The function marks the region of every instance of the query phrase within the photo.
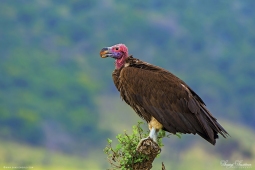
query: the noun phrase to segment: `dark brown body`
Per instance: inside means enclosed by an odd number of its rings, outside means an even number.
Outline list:
[[[201,98],[183,81],[168,71],[161,68],[141,61],[131,56],[127,58],[123,67],[119,69],[115,69],[112,75],[115,84],[125,102],[131,106],[139,116],[146,120],[151,126],[158,123],[162,126],[154,127],[157,129],[161,128],[171,133],[175,134],[176,132],[198,134],[212,144],[215,144],[219,132],[224,138],[228,134],[220,124],[216,120],[207,109]]]

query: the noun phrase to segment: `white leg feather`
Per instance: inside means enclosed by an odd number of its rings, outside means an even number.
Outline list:
[[[157,143],[157,132],[155,128],[153,126],[152,129],[151,128],[149,136],[152,140],[153,138],[153,141]]]

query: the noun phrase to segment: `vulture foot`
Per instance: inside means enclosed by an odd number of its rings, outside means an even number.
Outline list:
[[[145,138],[141,139],[137,146],[136,150],[137,150],[141,147],[143,142],[148,139],[150,139],[149,135],[147,138]]]
[[[157,143],[157,132],[155,128],[153,126],[152,129],[151,128],[150,133],[148,137],[146,138],[141,139],[138,145],[137,146],[137,151],[140,146],[141,148],[141,146],[143,142],[144,141],[150,138],[151,139],[156,143]]]

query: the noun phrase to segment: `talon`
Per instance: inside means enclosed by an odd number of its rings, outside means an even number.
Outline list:
[[[149,136],[146,138],[141,139],[137,146],[136,150],[140,149],[138,148],[141,147],[143,141],[144,141],[150,138],[150,136]]]

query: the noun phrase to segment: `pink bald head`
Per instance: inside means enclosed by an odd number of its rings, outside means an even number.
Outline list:
[[[128,56],[128,48],[124,45],[126,44],[117,44],[115,45],[114,45],[111,47],[114,52],[119,52],[120,51],[127,56]]]
[[[126,58],[128,58],[128,48],[123,44],[117,44],[110,47],[106,47],[104,48],[100,51],[100,55],[102,58],[111,57],[115,59],[115,65],[116,69],[120,69],[125,63]]]

